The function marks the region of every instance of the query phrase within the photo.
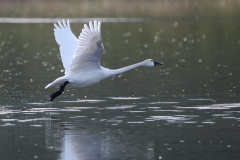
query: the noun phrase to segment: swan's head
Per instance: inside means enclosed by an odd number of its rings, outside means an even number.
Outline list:
[[[152,59],[148,59],[144,61],[143,60],[143,65],[150,67],[158,66],[159,65],[163,65],[163,63],[161,62],[156,61]]]

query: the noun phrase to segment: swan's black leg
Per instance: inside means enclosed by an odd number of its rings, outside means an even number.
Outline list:
[[[63,93],[65,86],[70,82],[66,81],[65,81],[63,85],[61,85],[59,90],[51,94],[49,100],[50,101],[54,100],[54,99]]]

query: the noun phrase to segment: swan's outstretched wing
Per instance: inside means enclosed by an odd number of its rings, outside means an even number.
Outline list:
[[[101,33],[101,23],[102,22],[98,21],[91,22],[90,20],[89,25],[89,26],[85,24],[80,35],[78,39],[77,48],[74,53],[72,63],[70,69],[73,72],[77,72],[81,70],[87,71],[91,70],[95,70],[99,68],[100,68],[100,59],[104,49],[102,42]]]
[[[77,46],[77,42],[78,40],[72,32],[70,26],[69,20],[68,19],[66,23],[65,20],[62,20],[62,22],[58,21],[58,23],[53,25],[55,26],[54,31],[55,38],[60,47],[61,58],[63,65],[65,69],[65,74],[70,70],[70,66],[72,62],[74,51],[76,50]]]

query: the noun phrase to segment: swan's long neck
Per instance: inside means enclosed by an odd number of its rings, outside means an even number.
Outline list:
[[[140,63],[133,64],[122,68],[116,69],[111,70],[111,75],[115,75],[120,74],[133,69],[139,67],[139,66],[143,66],[143,62],[138,62]]]

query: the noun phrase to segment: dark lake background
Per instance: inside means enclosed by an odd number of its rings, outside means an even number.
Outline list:
[[[0,137],[0,159],[7,160],[25,160],[29,159],[56,160],[134,159],[138,160],[155,159],[204,159],[213,160],[240,159],[240,153],[240,95],[239,91],[240,85],[240,56],[239,52],[240,44],[240,22],[238,13],[227,12],[225,16],[199,14],[190,16],[164,16],[160,17],[152,16],[144,17],[140,9],[139,16],[134,12],[128,13],[139,18],[127,17],[121,12],[125,18],[120,18],[119,14],[114,18],[104,17],[102,25],[102,36],[106,53],[102,58],[102,65],[109,68],[118,68],[150,58],[164,62],[163,66],[151,68],[145,67],[139,68],[121,75],[104,80],[97,84],[84,88],[68,89],[52,103],[47,102],[48,96],[59,88],[44,89],[45,85],[64,74],[58,47],[53,36],[53,23],[57,19],[50,19],[46,16],[41,19],[21,19],[21,23],[12,17],[7,18],[3,10],[0,26]],[[73,33],[78,36],[86,19],[69,19],[75,22],[71,24]],[[150,10],[148,14],[158,14]],[[91,17],[99,17],[94,13]]]

